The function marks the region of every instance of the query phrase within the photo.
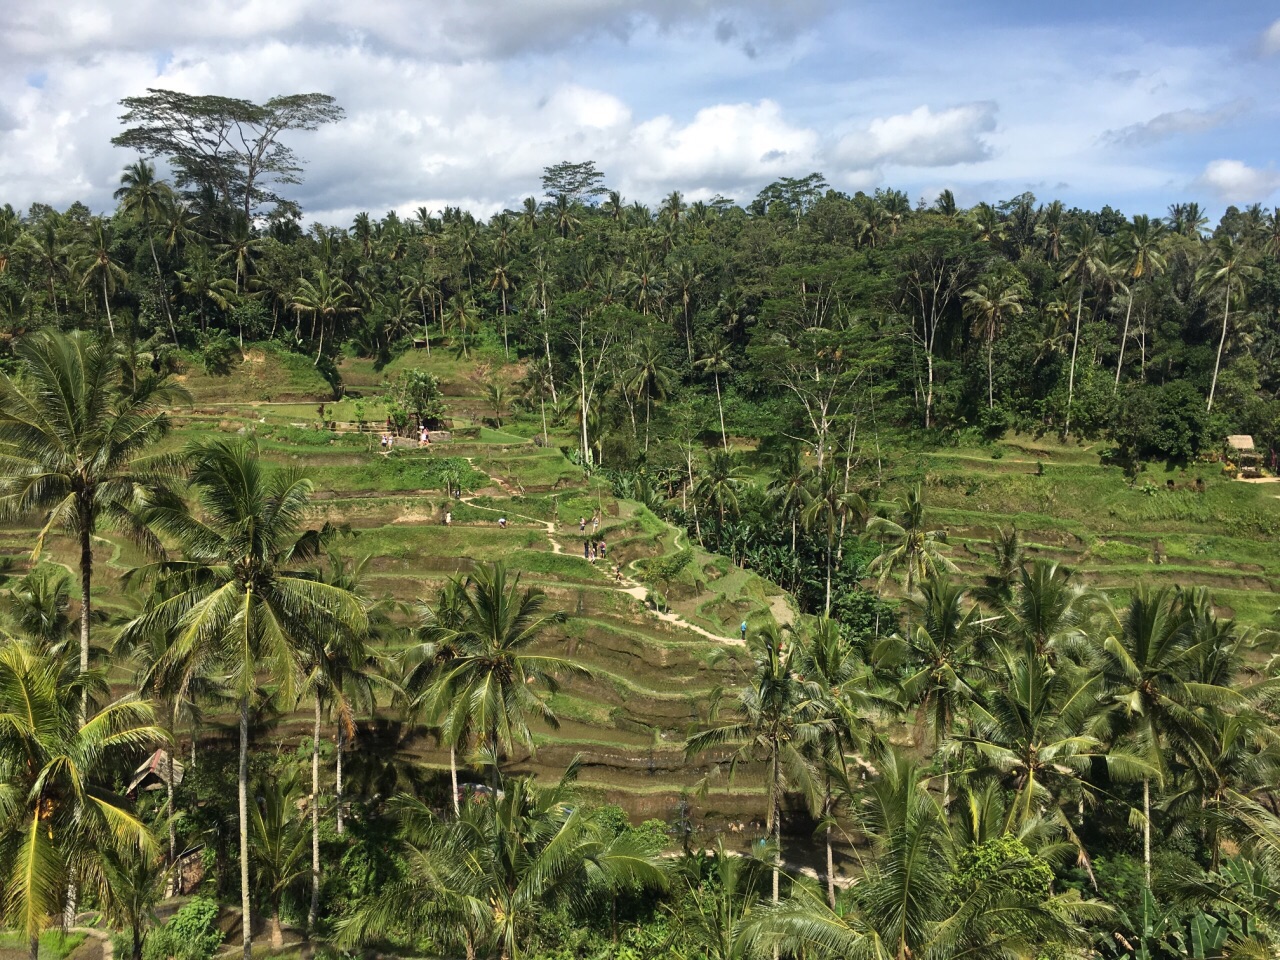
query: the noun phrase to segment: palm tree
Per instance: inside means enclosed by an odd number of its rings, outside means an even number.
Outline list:
[[[1088,781],[1094,762],[1104,766],[1112,780],[1136,779],[1153,770],[1142,758],[1107,746],[1089,727],[1100,711],[1102,676],[1085,670],[1054,669],[1047,659],[1026,648],[1003,645],[996,649],[992,678],[985,702],[971,707],[972,733],[955,738],[954,749],[970,748],[978,757],[979,771],[989,771],[1014,791],[1014,801],[1009,808],[1009,827],[1049,810],[1061,817],[1061,805],[1072,793],[1080,798],[1092,789]]]
[[[178,341],[167,290],[155,246],[155,229],[164,217],[167,209],[174,201],[173,193],[166,182],[155,179],[155,166],[142,158],[127,167],[121,176],[121,185],[112,196],[121,202],[121,211],[138,219],[147,238],[156,273],[160,296],[175,345]]]
[[[796,645],[787,646],[776,626],[769,625],[751,638],[751,651],[756,664],[752,680],[738,692],[737,719],[690,736],[684,745],[687,758],[723,746],[734,748],[730,758],[730,784],[738,767],[745,763],[763,763],[768,794],[767,830],[774,836],[772,900],[779,902],[782,842],[781,837],[782,801],[785,792],[799,792],[812,808],[817,806],[819,793],[816,772],[808,759],[811,746],[833,732],[833,724],[827,713],[818,683],[801,679],[795,668],[800,656]]]
[[[1245,297],[1247,284],[1260,278],[1261,270],[1251,262],[1251,251],[1232,237],[1225,235],[1214,240],[1209,261],[1197,272],[1196,281],[1203,296],[1220,290],[1223,302],[1223,313],[1221,331],[1207,403],[1206,410],[1211,412],[1225,343],[1227,336],[1232,298],[1236,298],[1237,304]]]
[[[254,886],[270,909],[270,943],[273,950],[283,949],[283,934],[280,918],[281,905],[284,895],[306,874],[305,859],[307,844],[307,830],[298,817],[298,802],[302,797],[295,780],[290,777],[276,777],[266,778],[258,784],[250,813],[250,846]]]
[[[156,599],[121,631],[126,644],[158,630],[175,636],[165,655],[165,669],[193,672],[202,664],[218,663],[227,671],[240,714],[238,785],[243,949],[246,960],[250,959],[251,937],[248,765],[250,708],[257,693],[256,675],[264,670],[277,682],[283,700],[290,701],[305,661],[318,659],[311,650],[318,639],[339,632],[359,635],[368,626],[364,604],[348,591],[322,582],[315,574],[295,567],[317,557],[322,538],[317,530],[299,532],[313,492],[311,483],[298,470],[271,470],[264,464],[254,441],[216,441],[191,447],[189,455],[199,517],[176,505],[163,505],[148,512],[154,527],[176,541],[184,559],[163,561],[137,571],[136,577],[158,579]]]
[[[465,744],[471,731],[478,731],[496,777],[500,757],[519,743],[531,752],[535,751],[529,720],[534,717],[555,729],[559,722],[545,700],[532,691],[533,684],[541,684],[553,695],[559,688],[557,673],[587,674],[585,669],[564,658],[529,651],[547,627],[565,622],[564,612],[545,613],[546,595],[534,587],[521,592],[519,575],[510,578],[502,562],[486,566],[455,584],[458,609],[450,616],[441,616],[439,610],[428,609],[423,628],[424,643],[409,654],[422,668],[406,678],[406,691],[419,697],[428,714],[440,717],[444,740],[452,746]]]
[[[812,480],[811,474],[804,466],[798,447],[793,445],[786,448],[779,464],[773,482],[767,489],[782,517],[789,519],[791,524],[791,551],[795,552],[797,544],[797,529],[804,505],[808,488]]]
[[[694,364],[694,368],[713,375],[715,385],[723,451],[728,452],[720,385],[720,375],[732,372],[731,355],[728,342],[720,338],[708,340],[703,346],[700,357]]]
[[[508,342],[507,317],[508,312],[507,303],[507,294],[512,288],[513,284],[509,262],[502,261],[496,264],[491,271],[490,290],[499,290],[501,294],[504,351],[504,355],[509,361],[510,357]]]
[[[737,516],[740,507],[739,493],[748,482],[741,468],[735,464],[731,455],[721,451],[711,451],[706,469],[698,481],[695,491],[695,498],[708,509],[717,512],[717,543],[721,538],[726,516]]]
[[[77,670],[73,661],[9,637],[0,647],[0,866],[7,880],[0,917],[29,941],[31,960],[36,960],[40,933],[62,918],[62,909],[77,881],[99,881],[105,854],[121,854],[130,849],[153,856],[156,846],[147,827],[112,790],[118,768],[130,768],[146,745],[164,738],[164,732],[154,725],[151,705],[131,695],[107,704],[90,720],[77,719],[91,687],[97,695],[109,692],[103,677]]]
[[[678,259],[671,266],[669,276],[672,286],[679,294],[683,311],[686,345],[690,360],[693,360],[690,308],[693,297],[693,291],[704,278],[690,259]]]
[[[172,456],[145,456],[146,450],[167,434],[170,424],[163,405],[187,398],[184,390],[162,378],[145,378],[126,391],[117,346],[81,333],[38,332],[21,340],[15,350],[22,372],[21,379],[0,374],[0,508],[9,515],[44,514],[31,556],[37,562],[51,533],[60,528],[75,536],[79,550],[80,610],[80,670],[88,671],[92,615],[93,541],[100,527],[117,528],[151,550],[159,547],[139,517],[138,509],[164,494],[166,484],[177,476],[178,464]],[[81,720],[87,718],[88,700],[81,707]]]
[[[1052,665],[1063,651],[1072,655],[1091,634],[1093,619],[1103,606],[1098,595],[1073,579],[1072,571],[1052,561],[1036,560],[1028,566],[1020,566],[1012,580],[1010,598],[1000,606],[999,632],[1006,638],[1049,659]]]
[[[1207,739],[1208,730],[1198,712],[1199,706],[1219,704],[1236,695],[1225,687],[1193,681],[1194,667],[1201,651],[1192,630],[1189,612],[1176,590],[1166,587],[1154,591],[1144,584],[1139,586],[1121,619],[1120,630],[1102,641],[1102,678],[1108,700],[1113,703],[1121,733],[1137,741],[1152,772],[1163,781],[1169,773],[1166,751],[1171,747],[1195,754],[1195,744]],[[1150,774],[1143,773],[1143,852],[1147,886],[1151,885]]]
[[[519,385],[526,401],[536,397],[540,407],[543,430],[542,435],[542,442],[545,447],[549,441],[546,414],[546,400],[552,389],[550,368],[543,359],[539,358],[531,361]]]
[[[865,957],[875,960],[941,960],[945,958],[1031,956],[1048,945],[1078,946],[1088,939],[1079,921],[1110,915],[1102,904],[1052,892],[1053,871],[1016,839],[975,850],[955,841],[945,816],[918,769],[907,759],[891,754],[868,789],[858,820],[875,853],[841,910],[835,910],[803,886],[782,908],[761,915],[748,925],[743,937],[753,946],[785,948],[790,956]],[[965,877],[962,865],[980,851],[993,862],[980,878]]]
[[[665,400],[669,394],[677,375],[673,369],[666,364],[659,344],[655,337],[647,336],[637,340],[631,353],[631,366],[624,379],[628,389],[635,394],[643,394],[645,401],[645,419],[646,429],[644,450],[648,451],[651,410],[653,399]]]
[[[994,342],[1004,317],[1022,315],[1021,299],[1023,292],[1022,285],[1004,276],[997,275],[988,278],[963,294],[966,303],[964,308],[974,322],[975,333],[980,331],[986,342],[987,366],[989,394],[989,409],[994,409],[993,370],[993,352]]]
[[[398,803],[404,842],[405,878],[383,888],[363,907],[339,924],[339,943],[350,946],[394,934],[413,935],[427,927],[464,949],[468,960],[495,944],[504,960],[518,960],[540,914],[559,897],[583,904],[592,886],[612,888],[624,883],[664,887],[666,876],[656,852],[626,833],[611,838],[578,802],[574,785],[577,769],[575,762],[557,784],[541,789],[530,777],[504,781],[503,791],[467,804],[456,818],[443,820],[417,798],[402,797]]]
[[[336,333],[336,322],[340,316],[356,312],[358,308],[353,302],[354,295],[347,283],[340,278],[334,279],[324,270],[319,270],[314,283],[304,277],[299,280],[290,306],[300,318],[304,313],[312,318],[312,333],[314,337],[317,323],[319,327],[319,343],[315,362],[317,366],[323,352],[324,336],[326,323],[334,324]]]
[[[469,358],[468,345],[471,336],[478,324],[477,306],[470,294],[458,293],[449,300],[448,320],[457,337],[461,355],[465,358]]]
[[[979,661],[977,649],[979,610],[969,603],[963,587],[950,582],[945,575],[922,583],[918,596],[909,597],[908,631],[884,640],[876,650],[875,659],[881,667],[896,666],[903,672],[898,684],[905,705],[915,708],[917,726],[931,730],[934,753],[940,755],[942,743],[951,736],[956,720],[971,703],[979,700]],[[944,807],[950,802],[948,758],[943,757],[943,789]]]
[[[860,532],[866,520],[868,509],[865,499],[856,492],[847,490],[847,479],[835,463],[829,463],[821,470],[813,473],[802,494],[804,506],[801,515],[801,524],[812,534],[822,533],[826,542],[826,587],[824,615],[831,616],[833,559],[838,562],[842,556],[846,526],[850,516],[855,519],[856,532]],[[836,551],[837,542],[841,547]]]
[[[50,303],[55,316],[58,316],[58,301],[55,283],[68,274],[68,266],[65,260],[69,251],[59,235],[57,218],[51,215],[47,215],[31,228],[19,234],[15,245],[38,263],[44,271],[49,291]]]
[[[772,853],[768,844],[758,844],[748,855],[740,855],[726,848],[724,837],[719,836],[709,857],[691,856],[678,863],[678,875],[684,884],[688,907],[677,912],[680,932],[691,949],[688,955],[711,960],[746,960],[753,955],[749,934],[751,921],[760,913],[763,880],[771,865]]]
[[[883,517],[872,517],[867,526],[867,533],[883,542],[882,552],[868,567],[868,574],[878,574],[881,587],[894,569],[901,567],[906,573],[905,591],[908,597],[912,594],[917,584],[941,571],[956,572],[958,567],[940,550],[947,542],[945,529],[927,530],[925,526],[921,486],[917,484],[908,493],[900,505],[898,521]]]
[[[440,282],[427,263],[419,263],[407,274],[402,279],[404,293],[406,297],[417,301],[419,305],[428,358],[431,353],[430,332],[429,323],[434,313],[436,299],[440,292]],[[427,306],[428,300],[432,305],[430,312]]]
[[[1078,289],[1078,296],[1069,372],[1067,407],[1063,434],[1069,433],[1074,387],[1074,378],[1079,341],[1083,302],[1086,290],[1105,270],[1103,238],[1092,225],[1080,222],[1073,225],[1066,234],[1066,249],[1069,261],[1062,274],[1062,280],[1074,279]]]
[[[1129,288],[1124,325],[1120,343],[1114,391],[1118,388],[1130,324],[1134,298],[1133,287],[1139,282],[1157,275],[1166,268],[1165,257],[1159,248],[1163,240],[1164,229],[1160,221],[1151,219],[1148,215],[1135,215],[1121,238],[1123,254],[1123,272]]]
[[[166,873],[163,859],[137,848],[114,850],[109,848],[97,852],[101,858],[97,894],[103,910],[112,924],[129,931],[131,942],[130,960],[142,960],[148,926],[156,924],[155,908],[161,898]]]
[[[120,285],[127,284],[128,272],[113,258],[112,249],[114,237],[110,222],[101,217],[93,217],[86,226],[86,232],[77,245],[78,256],[73,267],[74,271],[81,277],[80,284],[81,289],[91,284],[99,286],[111,336],[116,337],[110,306],[110,297]]]

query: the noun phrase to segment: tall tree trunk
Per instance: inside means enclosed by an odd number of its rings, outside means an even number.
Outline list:
[[[505,358],[508,362],[510,358],[508,340],[507,307],[506,288],[501,289],[502,305],[502,321],[503,329],[504,351]]]
[[[993,352],[994,330],[993,328],[988,336],[987,349],[987,364],[989,395],[989,410],[994,410],[993,377]]]
[[[336,739],[335,782],[336,833],[341,837],[344,832],[344,774],[343,759],[345,740],[345,733],[342,723],[339,721]]]
[[[1147,889],[1150,890],[1151,880],[1151,843],[1150,820],[1150,777],[1143,777],[1143,838],[1144,876]]]
[[[549,332],[547,328],[546,308],[544,303],[543,313],[544,339],[544,346],[548,367],[548,377],[554,405],[558,402],[552,365],[552,357],[549,344]]]
[[[174,743],[170,744],[166,752],[167,758],[167,781],[166,785],[168,824],[169,870],[165,895],[166,899],[172,896],[177,885],[177,870],[174,775],[174,767],[173,750],[177,748],[176,735],[177,717],[175,708],[173,725],[174,733]]]
[[[1225,305],[1220,340],[1217,351],[1211,385],[1208,397],[1206,411],[1210,412],[1212,408],[1221,361],[1227,333],[1229,315],[1230,287],[1228,286],[1225,295]]]
[[[829,821],[832,814],[832,806],[829,788],[824,804],[824,812],[828,819],[825,829],[826,875],[827,898],[829,907],[834,911],[836,904],[833,844],[832,839],[832,829]]]
[[[91,588],[92,578],[92,534],[88,507],[83,502],[78,505],[78,519],[80,543],[80,579],[81,595],[79,668],[82,675],[89,671],[90,648],[90,630],[92,610]],[[88,720],[89,694],[86,688],[81,694],[79,708],[79,722],[82,727]]]
[[[727,438],[725,428],[722,401],[721,398],[720,384],[718,371],[714,375],[720,426],[722,437],[722,446],[725,452],[728,453]]]
[[[931,417],[933,396],[934,374],[933,357],[932,350],[926,350],[927,386],[925,405],[925,429],[931,428]],[[820,454],[819,468],[821,468],[821,452]]]
[[[104,306],[108,321],[110,333],[113,339],[115,338],[115,332],[109,303],[107,277],[105,271],[102,278],[102,289],[104,301]]]
[[[282,927],[279,910],[278,906],[271,916],[270,931],[270,942],[272,949],[278,951],[282,949],[284,944]]]
[[[312,834],[311,842],[312,850],[311,876],[312,884],[310,902],[307,921],[307,934],[309,938],[314,937],[318,918],[320,887],[319,791],[319,742],[321,735],[321,702],[318,692],[314,699],[313,738],[311,764],[312,779],[310,801],[310,814]]]
[[[324,339],[324,321],[322,317],[319,322],[319,344],[316,357],[312,367],[318,367],[320,357],[322,355]]]
[[[1113,388],[1113,396],[1118,390],[1118,386],[1120,379],[1129,329],[1133,303],[1133,295],[1130,291],[1122,336],[1120,342],[1115,381]]]
[[[243,960],[252,960],[252,920],[250,900],[249,839],[248,778],[249,707],[249,694],[243,694],[240,702],[239,721],[238,795],[242,938]]]
[[[426,343],[427,354],[429,358],[431,354],[431,349],[429,328],[427,312],[424,297],[420,294],[419,299],[420,305],[420,309],[423,319],[424,336]]]
[[[167,294],[167,290],[154,245],[154,238],[149,231],[148,236],[150,249],[155,267],[160,288],[160,294],[175,346],[178,346],[178,339]]]
[[[1076,363],[1084,290],[1083,283],[1079,294],[1069,371],[1069,383],[1067,407],[1064,428],[1064,434],[1069,434],[1074,385],[1074,375]]]
[[[543,442],[545,447],[549,442],[545,409],[545,399],[540,393],[540,405],[543,430]]]
[[[450,770],[452,791],[453,807],[456,818],[460,813],[460,803],[457,770],[456,759],[456,750],[455,745],[450,744],[449,752],[450,756]]]

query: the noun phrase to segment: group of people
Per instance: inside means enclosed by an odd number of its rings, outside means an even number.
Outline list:
[[[598,540],[592,539],[583,541],[584,559],[594,563],[598,560],[602,560],[606,558],[607,545],[605,540],[602,538]]]
[[[600,521],[598,514],[592,517],[590,521],[593,535],[598,532]],[[579,524],[580,533],[585,533],[588,520],[584,517],[580,517]]]
[[[396,428],[392,418],[387,419],[387,431],[382,434],[380,440],[382,451],[387,454],[393,450],[397,434]],[[431,446],[431,435],[426,423],[421,423],[418,430],[418,443],[420,448]]]

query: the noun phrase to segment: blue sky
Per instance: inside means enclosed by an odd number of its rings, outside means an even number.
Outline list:
[[[963,205],[1005,199],[1029,189],[1041,199],[1159,214],[1172,202],[1195,199],[1217,213],[1229,203],[1280,202],[1275,91],[1280,80],[1280,10],[1253,3],[958,2],[794,0],[383,0],[354,4],[331,0],[143,0],[21,4],[11,0],[10,25],[0,35],[0,84],[11,93],[0,106],[0,202],[68,204],[77,198],[104,210],[128,156],[110,146],[122,97],[161,87],[263,99],[278,93],[318,90],[334,94],[349,112],[344,123],[290,142],[308,162],[307,181],[293,192],[311,217],[345,223],[356,212],[460,204],[487,214],[537,191],[541,167],[563,159],[593,159],[626,197],[652,203],[675,188],[693,200],[720,192],[746,202],[771,179],[819,170],[841,190],[895,187],[927,201],[949,187]]]

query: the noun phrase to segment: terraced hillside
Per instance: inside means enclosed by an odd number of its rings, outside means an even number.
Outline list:
[[[707,721],[719,691],[740,682],[745,668],[737,625],[792,620],[792,605],[776,586],[701,550],[677,581],[663,587],[670,611],[651,610],[637,561],[689,547],[684,535],[638,504],[614,499],[604,483],[584,477],[555,444],[573,445],[571,423],[545,448],[532,440],[541,425],[526,417],[494,430],[481,421],[490,414],[476,370],[446,357],[411,356],[378,373],[367,363],[348,361],[343,370],[349,397],[320,413],[328,388],[303,357],[255,352],[228,377],[211,377],[194,368],[184,377],[194,403],[177,413],[174,449],[196,437],[253,433],[264,455],[278,463],[305,467],[317,483],[316,519],[351,527],[343,552],[368,558],[371,591],[396,601],[407,619],[451,577],[500,558],[572,617],[542,642],[589,667],[591,678],[569,678],[553,702],[562,726],[539,731],[539,752],[518,766],[560,772],[574,755],[583,756],[583,783],[641,816],[674,817],[681,793],[697,785],[706,766],[686,764],[680,746],[689,730]],[[992,447],[944,450],[885,458],[884,497],[922,482],[931,519],[948,530],[952,556],[964,577],[976,582],[989,567],[993,541],[1001,528],[1016,525],[1031,555],[1060,560],[1118,596],[1138,579],[1209,586],[1224,611],[1256,626],[1270,622],[1280,561],[1274,534],[1280,530],[1280,486],[1231,482],[1212,463],[1175,472],[1151,471],[1130,484],[1118,468],[1100,466],[1097,448],[1016,438]],[[385,377],[410,364],[424,365],[444,378],[453,437],[421,449],[408,441],[388,455],[380,453],[376,434],[345,426],[361,418],[377,424],[385,415],[379,398]],[[106,535],[95,545],[99,607],[121,614],[132,608],[117,575],[142,559],[126,541]],[[448,758],[427,736],[390,728],[391,716],[365,731],[371,754],[387,751],[414,762],[443,767]],[[757,814],[762,796],[746,776],[729,796],[719,789],[698,802],[701,814],[733,818]],[[584,561],[577,519],[596,514],[609,547],[609,563]],[[29,523],[0,530],[0,552],[25,559],[36,532]],[[279,718],[269,736],[286,745],[308,735],[310,717],[300,714]],[[70,564],[71,544],[56,538],[47,543],[49,558]],[[625,567],[622,583],[610,576],[614,560]]]

